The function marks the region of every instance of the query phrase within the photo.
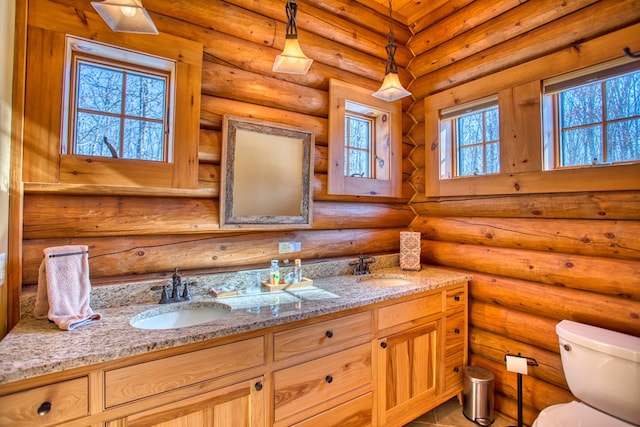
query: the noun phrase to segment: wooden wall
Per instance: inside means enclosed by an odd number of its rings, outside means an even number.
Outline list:
[[[569,319],[640,336],[640,191],[559,192],[550,184],[547,194],[519,194],[425,198],[424,191],[429,172],[421,161],[433,146],[431,135],[425,135],[425,122],[420,118],[408,135],[420,143],[411,156],[419,167],[411,178],[419,193],[410,203],[418,216],[411,226],[412,230],[422,232],[422,261],[468,271],[475,277],[470,284],[470,363],[488,368],[495,373],[496,410],[510,417],[517,418],[517,375],[506,371],[504,355],[520,353],[536,359],[539,363],[524,379],[524,423],[530,425],[541,409],[553,404],[573,400],[565,381],[559,356],[555,326],[561,319]],[[437,10],[441,15],[441,21],[422,29],[415,28],[416,34],[408,43],[417,56],[407,69],[417,78],[411,88],[418,101],[436,93],[450,93],[456,100],[464,94],[465,83],[477,80],[476,86],[482,86],[481,78],[508,75],[519,65],[563,51],[571,52],[576,69],[581,67],[583,44],[607,35],[638,50],[640,46],[640,3],[636,1],[489,1],[475,0],[455,12],[453,5],[461,2],[449,2]],[[409,110],[413,117],[424,117],[418,111],[425,106],[417,101]],[[627,28],[625,41],[615,32]],[[640,176],[636,176],[636,188],[640,190]],[[622,55],[617,47],[610,55]],[[603,174],[602,179],[613,179]]]
[[[409,137],[403,138],[403,196],[398,198],[332,196],[327,194],[327,164],[329,79],[334,77],[375,91],[384,77],[387,17],[351,2],[312,2],[299,4],[298,25],[302,49],[315,60],[309,73],[303,76],[272,73],[273,58],[283,49],[285,37],[285,2],[277,0],[255,1],[188,0],[180,1],[145,0],[145,4],[160,32],[199,42],[204,45],[199,152],[199,188],[194,191],[143,189],[24,182],[22,285],[35,284],[43,247],[69,244],[88,244],[90,248],[90,271],[94,285],[132,275],[163,275],[178,267],[182,270],[207,271],[230,268],[267,267],[269,260],[299,257],[305,260],[356,256],[360,253],[393,253],[399,250],[399,231],[406,230],[415,216],[407,204],[415,189],[408,181],[415,167],[408,157],[415,145]],[[221,230],[218,224],[222,114],[238,115],[314,129],[315,143],[313,225],[312,229],[246,230]],[[100,20],[87,0],[29,0],[29,31],[52,22],[67,23],[69,30],[81,26],[97,31],[110,31]],[[301,253],[278,255],[278,241],[301,241]],[[408,48],[401,46],[396,57],[401,68],[408,64],[412,56]],[[398,28],[396,38],[404,44],[410,37],[407,26]],[[12,319],[16,322],[19,287],[14,290]],[[415,120],[405,112],[402,127],[409,130]],[[26,86],[40,75],[27,72]],[[334,9],[341,3],[345,3],[347,14],[339,13]],[[400,74],[407,85],[412,79],[403,68]],[[412,103],[408,98],[404,106],[405,111]],[[35,166],[23,164],[24,171]],[[53,57],[64,52],[51,52]]]

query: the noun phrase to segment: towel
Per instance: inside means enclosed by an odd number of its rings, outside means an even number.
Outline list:
[[[71,330],[102,318],[101,314],[93,312],[89,305],[91,286],[89,276],[88,247],[83,245],[71,245],[47,248],[44,249],[44,259],[40,265],[34,315],[38,319],[47,318],[55,323],[61,330]]]

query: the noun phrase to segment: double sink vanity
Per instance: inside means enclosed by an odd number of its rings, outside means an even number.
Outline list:
[[[470,275],[426,266],[419,272],[402,271],[396,266],[382,266],[366,276],[340,274],[313,278],[313,286],[281,291],[213,298],[209,292],[211,278],[197,279],[191,301],[162,305],[140,301],[133,297],[121,298],[128,304],[93,307],[104,319],[71,331],[61,331],[52,323],[26,317],[0,343],[0,426],[157,426],[400,426],[462,392],[462,372],[467,360],[467,285]]]

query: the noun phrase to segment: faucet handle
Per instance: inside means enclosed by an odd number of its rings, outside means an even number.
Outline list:
[[[161,297],[159,304],[166,304],[170,302],[169,296],[168,293],[168,285],[157,285],[159,286],[154,286],[150,289],[153,290],[157,290],[161,289],[162,290]]]
[[[194,283],[195,282],[187,283],[189,282],[184,282],[184,286],[183,291],[181,298],[186,301],[191,300],[192,298],[189,291],[189,285],[193,285]]]

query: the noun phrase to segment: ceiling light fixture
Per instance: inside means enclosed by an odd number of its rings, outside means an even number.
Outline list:
[[[388,57],[386,66],[384,79],[381,86],[378,91],[372,94],[374,97],[391,102],[411,95],[411,93],[404,88],[399,80],[397,67],[394,56],[396,51],[396,46],[394,42],[393,22],[392,13],[392,1],[389,0],[389,7],[390,29],[388,37],[388,44],[386,45],[386,49]]]
[[[282,53],[276,56],[272,71],[277,72],[295,74],[306,74],[312,64],[313,60],[304,55],[300,47],[298,40],[297,25],[296,21],[297,5],[294,0],[289,0],[285,8],[287,16],[286,36],[285,45]]]
[[[158,31],[146,10],[142,5],[141,0],[107,0],[100,2],[90,2],[94,8],[111,29],[115,32],[124,32],[144,34],[158,34]]]

